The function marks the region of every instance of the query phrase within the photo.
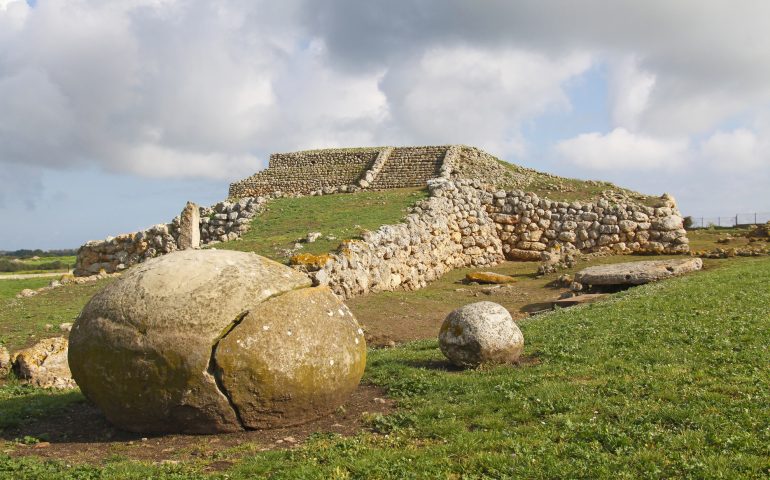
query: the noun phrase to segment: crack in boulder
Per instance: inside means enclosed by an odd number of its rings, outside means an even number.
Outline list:
[[[216,360],[216,354],[219,344],[245,317],[250,312],[247,310],[238,315],[229,325],[224,328],[222,332],[215,340],[212,346],[210,358],[207,371],[214,379],[217,389],[224,395],[233,411],[238,422],[244,430],[248,429],[241,416],[239,408],[234,402],[229,392],[224,385],[222,378],[223,371],[219,366]]]

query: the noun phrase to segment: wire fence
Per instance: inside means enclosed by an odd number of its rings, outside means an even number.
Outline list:
[[[758,212],[754,213],[750,213],[736,214],[731,216],[703,217],[691,216],[692,220],[692,224],[691,228],[727,227],[736,227],[762,224],[770,222],[770,212]]]

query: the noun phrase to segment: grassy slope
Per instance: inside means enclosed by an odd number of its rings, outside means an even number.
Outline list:
[[[416,188],[381,191],[371,191],[354,194],[346,194],[277,199],[268,203],[267,210],[253,220],[251,229],[241,240],[217,244],[215,248],[254,252],[285,263],[289,258],[279,250],[290,248],[310,232],[318,231],[324,234],[322,238],[313,243],[305,243],[300,252],[319,254],[335,250],[342,240],[356,238],[365,230],[375,230],[382,225],[397,223],[405,216],[408,207],[427,197],[427,190]],[[336,239],[327,239],[329,235]]]
[[[586,201],[595,202],[602,196],[602,192],[607,191],[621,192],[641,204],[651,206],[655,204],[657,198],[617,186],[609,182],[601,181],[593,181],[562,177],[543,173],[536,170],[522,167],[499,159],[499,163],[514,173],[525,175],[529,180],[527,184],[517,187],[527,192],[533,192],[542,197],[557,201]],[[500,185],[501,188],[511,188],[505,185]]]
[[[434,340],[411,343],[399,348],[370,351],[366,380],[387,388],[401,402],[398,414],[368,419],[378,436],[365,432],[351,439],[321,434],[295,450],[266,452],[245,458],[228,472],[229,478],[251,478],[262,475],[277,478],[646,478],[756,478],[770,475],[770,376],[766,365],[770,364],[770,258],[735,260],[720,268],[618,294],[613,300],[536,317],[521,324],[527,343],[525,353],[537,363],[526,367],[498,367],[475,371],[448,370]],[[117,460],[101,472],[90,466],[71,467],[28,459],[11,459],[0,455],[0,477],[56,478],[141,477],[189,478],[199,475],[201,465],[151,466]],[[28,404],[31,410],[48,396],[72,402],[71,393],[49,393],[0,386],[0,412],[11,402]]]
[[[61,323],[73,321],[90,297],[106,284],[110,279],[80,285],[70,284],[51,290],[42,292],[33,297],[15,299],[15,295],[25,288],[38,288],[46,285],[51,281],[50,277],[21,280],[0,280],[0,342],[12,351],[30,344],[44,337],[62,335],[58,328]],[[45,329],[46,323],[55,327],[50,331]]]

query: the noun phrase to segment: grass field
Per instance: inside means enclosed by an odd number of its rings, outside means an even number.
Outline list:
[[[335,250],[343,240],[357,238],[366,230],[375,230],[382,225],[398,223],[406,215],[408,207],[427,197],[427,190],[419,188],[409,188],[380,191],[369,191],[348,195],[309,196],[298,198],[282,198],[271,201],[268,205],[267,210],[254,219],[251,230],[244,235],[241,240],[217,244],[215,248],[254,252],[281,262],[287,262],[289,258],[283,251],[291,248],[310,232],[318,231],[324,236],[312,243],[303,243],[303,248],[299,252],[318,254]]]
[[[71,255],[65,256],[51,256],[36,258],[34,259],[30,258],[18,259],[18,262],[12,262],[13,258],[4,256],[0,257],[0,275],[52,272],[64,272],[73,267],[76,261],[76,256]]]
[[[0,280],[0,343],[5,344],[9,350],[14,350],[33,343],[43,337],[61,334],[57,328],[61,323],[72,322],[92,295],[107,283],[109,279],[81,285],[70,284],[26,298],[14,298],[23,289],[28,288],[32,289],[46,286],[52,278],[36,278],[21,280]],[[46,324],[52,325],[53,330],[46,330]]]
[[[367,416],[368,429],[353,437],[322,433],[294,449],[247,453],[226,471],[210,474],[219,478],[766,478],[770,473],[770,289],[770,258],[725,260],[719,268],[614,295],[611,300],[541,315],[519,322],[526,339],[525,364],[462,372],[449,368],[432,338],[389,349],[370,350],[365,381],[383,387],[399,402],[396,414]],[[78,465],[6,456],[21,448],[9,442],[0,456],[0,478],[201,478],[212,458],[172,465],[147,465],[116,456],[96,465]],[[11,384],[0,389],[0,428],[28,418],[56,414],[63,405],[79,401],[77,394],[47,392]]]

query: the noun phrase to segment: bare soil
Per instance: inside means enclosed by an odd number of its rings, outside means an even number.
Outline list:
[[[366,428],[365,421],[366,414],[387,414],[395,408],[394,402],[384,398],[384,391],[372,386],[362,385],[353,393],[348,402],[331,414],[305,424],[277,429],[210,435],[185,435],[181,434],[145,435],[123,431],[112,426],[95,406],[86,402],[74,404],[53,416],[35,420],[16,429],[10,429],[0,433],[0,438],[6,441],[4,453],[14,456],[33,455],[42,458],[59,460],[74,463],[102,463],[108,458],[117,456],[129,459],[159,463],[171,463],[194,460],[205,461],[211,470],[222,470],[227,468],[241,456],[250,452],[292,448],[302,444],[313,433],[333,433],[347,436],[356,434]],[[27,437],[42,438],[46,441],[30,445],[16,442]]]

